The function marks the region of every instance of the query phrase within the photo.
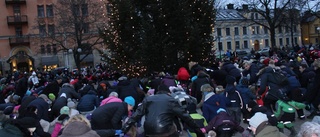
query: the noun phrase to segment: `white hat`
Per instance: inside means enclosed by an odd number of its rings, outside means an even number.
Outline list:
[[[256,112],[254,116],[250,118],[249,124],[251,127],[255,127],[256,128],[263,122],[268,121],[267,115],[260,112]]]

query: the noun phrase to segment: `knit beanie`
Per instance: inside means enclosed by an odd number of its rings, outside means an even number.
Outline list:
[[[260,112],[256,112],[254,116],[250,118],[249,125],[252,127],[256,128],[263,122],[268,121],[267,115]]]
[[[232,84],[232,85],[236,82],[236,78],[234,76],[228,75],[226,77],[226,83],[228,84]]]
[[[68,98],[68,99],[67,103],[68,101],[67,106],[70,108],[75,108],[76,104],[70,99],[72,98]]]
[[[55,96],[53,93],[50,93],[48,96],[51,101],[54,101],[56,97]]]
[[[131,96],[129,96],[125,98],[124,101],[125,102],[130,105],[134,107],[135,105],[135,99]]]
[[[69,112],[70,110],[68,106],[65,106],[60,109],[60,113],[61,115],[64,114],[69,114]]]
[[[164,84],[160,84],[158,87],[158,91],[167,91],[165,92],[170,93],[169,87]]]

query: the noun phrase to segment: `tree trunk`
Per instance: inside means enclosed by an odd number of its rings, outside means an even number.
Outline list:
[[[270,36],[271,46],[273,50],[276,46],[275,35],[275,27],[271,27],[270,25]]]

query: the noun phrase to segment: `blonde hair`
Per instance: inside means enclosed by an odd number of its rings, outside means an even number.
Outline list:
[[[84,123],[91,128],[91,125],[88,119],[81,114],[77,114],[73,116],[66,122],[65,126],[66,126],[70,123],[74,122],[75,121],[83,122]]]

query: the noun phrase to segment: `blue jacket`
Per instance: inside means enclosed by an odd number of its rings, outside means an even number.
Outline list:
[[[89,91],[89,92],[82,97],[81,98],[79,101],[79,102],[77,106],[77,110],[79,110],[81,112],[91,111],[93,110],[100,105],[99,98],[97,96],[96,92],[92,90]]]
[[[225,97],[218,94],[214,94],[216,95],[213,95],[205,101],[204,101],[202,109],[203,115],[205,117],[206,121],[209,121],[213,119],[217,114],[218,113],[216,113],[219,108],[223,108],[226,109],[227,103],[226,105],[227,99]]]
[[[244,105],[250,103],[248,102],[256,98],[256,94],[255,96],[249,89],[248,86],[244,85],[243,86],[240,81],[239,83],[240,83],[238,86],[237,84],[236,89],[241,95]]]
[[[241,95],[236,89],[234,85],[230,85],[228,83],[225,90],[225,94],[227,98],[229,103],[231,104],[226,107],[243,107],[244,105],[243,106],[243,101]]]

